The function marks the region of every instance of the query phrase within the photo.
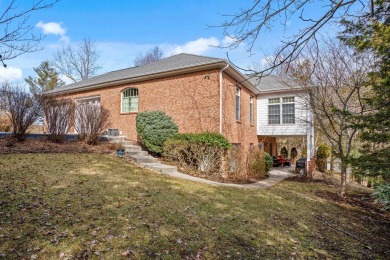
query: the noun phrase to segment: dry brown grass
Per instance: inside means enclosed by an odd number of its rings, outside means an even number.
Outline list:
[[[135,167],[116,157],[106,155],[88,154],[12,154],[0,156],[0,254],[5,259],[29,259],[34,256],[40,259],[58,259],[66,257],[70,259],[144,259],[151,258],[174,259],[276,259],[306,259],[310,258],[331,259],[386,259],[390,253],[390,215],[377,209],[366,192],[351,190],[347,200],[337,199],[338,187],[322,181],[301,182],[297,179],[286,180],[267,190],[223,188],[176,179]]]

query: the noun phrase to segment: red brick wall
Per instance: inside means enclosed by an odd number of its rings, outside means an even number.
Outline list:
[[[259,144],[261,141],[264,145],[264,151],[270,154],[270,155],[277,156],[278,154],[278,148],[276,140],[276,137],[258,136],[258,140]],[[271,149],[271,145],[272,147],[272,152]]]
[[[179,132],[199,132],[208,131],[219,132],[219,69],[203,71],[134,83],[87,91],[68,95],[72,99],[84,97],[100,95],[100,104],[109,110],[111,115],[111,127],[119,129],[128,139],[135,140],[139,140],[135,128],[135,120],[137,113],[121,113],[121,91],[127,88],[138,88],[139,103],[138,111],[162,110],[172,117],[179,127]],[[244,87],[241,87],[241,118],[240,122],[236,122],[235,111],[235,97],[236,81],[224,72],[223,85],[223,134],[228,138],[231,143],[240,143],[243,149],[249,150],[250,142],[257,146],[256,123],[256,96]],[[253,108],[254,118],[253,125],[250,125],[249,114],[249,109],[250,95],[253,95]]]
[[[87,91],[68,95],[72,99],[91,96],[100,95],[100,104],[110,111],[111,128],[117,128],[131,140],[138,140],[137,134],[135,128],[135,120],[137,113],[121,113],[121,91],[127,88],[138,88],[139,101],[138,111],[162,110],[172,117],[174,121],[178,124],[180,132],[185,132],[218,131],[219,127],[219,70],[207,70],[209,71],[196,72],[178,76],[174,76],[134,83]]]
[[[229,139],[231,143],[240,143],[242,148],[245,153],[249,151],[251,142],[255,147],[258,143],[256,129],[256,95],[252,93],[247,89],[241,85],[240,98],[241,107],[240,116],[240,121],[236,121],[236,91],[237,81],[225,73],[224,72],[223,87],[223,134]],[[250,124],[250,96],[253,96],[253,125]]]

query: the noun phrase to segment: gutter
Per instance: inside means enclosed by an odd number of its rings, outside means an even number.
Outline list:
[[[220,70],[220,81],[219,79],[220,87],[220,118],[220,124],[219,133],[222,134],[222,127],[223,115],[222,104],[223,98],[222,100],[223,90],[222,92],[223,88],[223,71],[227,69],[229,67],[229,63],[227,63],[225,67]]]
[[[75,88],[55,89],[44,93],[44,95],[50,95],[67,94],[80,92],[102,88],[106,87],[110,87],[120,85],[133,83],[140,82],[147,80],[149,80],[161,78],[178,75],[210,69],[222,66],[223,61],[214,62],[209,64],[201,64],[196,66],[180,68],[174,70],[162,71],[150,74],[134,76],[130,78],[127,78],[97,83],[90,85],[83,85]],[[77,84],[76,82],[72,84]]]

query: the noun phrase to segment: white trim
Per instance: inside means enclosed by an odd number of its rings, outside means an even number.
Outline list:
[[[241,120],[241,88],[238,86],[236,86],[235,103],[235,114],[236,122],[240,122]],[[238,114],[237,113],[237,95],[238,97]],[[238,116],[238,120],[237,118],[237,114]]]
[[[250,97],[250,106],[249,111],[250,109],[249,113],[250,115],[249,114],[250,118],[250,126],[253,126],[254,124],[254,101],[253,103],[254,98],[251,94]]]
[[[85,97],[75,98],[76,103],[78,101],[84,100],[93,99],[99,98],[99,100],[101,96],[99,95],[95,95],[93,96],[89,96]]]
[[[220,134],[222,134],[222,130],[223,116],[223,106],[222,108],[223,96],[222,98],[223,94],[223,71],[229,67],[229,64],[226,64],[226,66],[220,70],[220,102],[220,109],[219,113],[220,119],[220,125],[219,130]]]
[[[128,87],[124,89],[120,92],[120,101],[121,99],[120,105],[120,109],[121,113],[137,113],[139,111],[138,106],[139,90],[137,87]],[[129,90],[136,90],[137,94],[137,96],[129,96],[132,97],[137,97],[137,107],[136,111],[123,111],[123,103],[124,93]]]

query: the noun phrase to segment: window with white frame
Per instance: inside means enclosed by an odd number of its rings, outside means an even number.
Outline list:
[[[282,123],[285,124],[295,124],[295,101],[294,97],[283,97],[282,100]]]
[[[254,112],[253,106],[254,108],[253,102],[253,98],[254,97],[250,96],[250,125],[253,125],[254,120],[253,115],[254,117],[253,110]]]
[[[273,98],[268,99],[268,124],[272,125],[281,124],[295,124],[295,99],[292,95],[291,97]]]
[[[236,87],[236,121],[240,121],[240,88],[238,87]]]
[[[92,96],[88,97],[84,97],[76,99],[75,100],[76,105],[84,105],[86,104],[99,106],[100,108],[100,96]]]
[[[122,91],[121,110],[121,112],[138,112],[138,89],[134,88],[129,88]]]
[[[280,124],[280,99],[278,98],[272,98],[268,100],[268,124],[272,125],[279,124]]]

